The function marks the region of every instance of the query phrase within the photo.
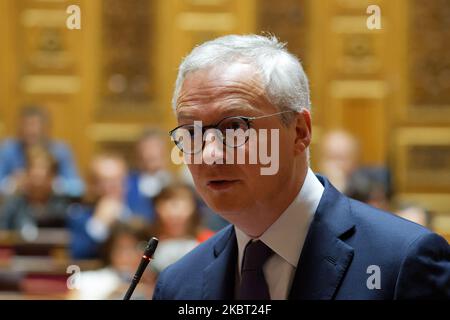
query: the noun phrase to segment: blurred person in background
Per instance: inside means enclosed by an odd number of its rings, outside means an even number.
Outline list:
[[[351,198],[365,203],[382,210],[389,211],[390,209],[390,200],[391,196],[390,191],[386,186],[386,182],[378,178],[379,174],[370,168],[365,168],[353,172],[348,180],[345,192],[346,195]]]
[[[127,202],[130,208],[134,213],[142,215],[146,220],[151,221],[154,219],[154,211],[153,198],[160,192],[162,188],[168,185],[172,179],[171,175],[167,169],[168,153],[166,144],[162,132],[157,129],[147,129],[141,135],[136,144],[136,155],[137,161],[135,170],[131,170],[127,178],[127,192],[126,196]]]
[[[339,191],[344,192],[347,187],[348,181],[352,173],[358,168],[359,164],[360,151],[358,142],[356,138],[347,132],[342,130],[329,131],[322,139],[320,151],[319,171],[324,175],[327,176],[330,181]]]
[[[104,153],[96,156],[91,162],[87,193],[83,203],[72,204],[69,208],[69,224],[72,238],[71,241],[71,253],[72,257],[77,259],[92,258],[97,258],[99,254],[99,247],[108,238],[110,231],[110,227],[117,221],[124,221],[133,216],[133,213],[127,205],[125,200],[126,188],[127,166],[124,159],[120,156],[112,153]]]
[[[321,174],[326,175],[337,189],[350,197],[378,208],[385,210],[389,210],[389,203],[392,190],[389,170],[385,167],[381,166],[362,166],[360,162],[361,151],[358,139],[353,135],[343,130],[334,130],[325,134],[322,140],[321,145],[319,166]]]
[[[34,106],[30,106],[22,109],[18,125],[18,137],[7,139],[0,145],[0,193],[4,195],[8,195],[21,190],[24,184],[24,169],[26,166],[26,149],[37,145],[47,149],[55,159],[58,165],[58,171],[53,186],[55,192],[68,195],[72,197],[78,197],[82,194],[84,187],[83,183],[79,176],[72,154],[68,146],[63,142],[54,140],[49,137],[50,121],[48,114],[41,108]]]
[[[45,149],[37,145],[26,149],[26,165],[23,178],[21,191],[6,198],[0,214],[0,228],[10,230],[19,231],[22,237],[28,240],[32,240],[37,237],[38,232],[38,228],[47,227],[65,227],[66,213],[68,202],[66,198],[53,192],[52,185],[58,171],[57,164],[50,153]]]
[[[156,213],[156,217],[152,232],[152,235],[158,237],[160,241],[152,264],[152,268],[155,273],[159,273],[168,266],[176,261],[190,251],[200,243],[206,240],[213,235],[213,232],[201,226],[195,192],[188,186],[180,184],[166,187],[154,198]]]
[[[69,299],[76,299],[103,300],[108,299],[112,300],[123,299],[141,259],[142,253],[145,247],[149,237],[144,221],[138,218],[133,218],[126,222],[116,222],[112,225],[110,234],[102,246],[100,251],[102,260],[104,267],[98,270],[82,272],[79,279],[79,288],[71,293]],[[132,299],[148,299],[152,297],[155,278],[147,268],[133,294]]]

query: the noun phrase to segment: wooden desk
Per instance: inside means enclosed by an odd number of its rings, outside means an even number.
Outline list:
[[[75,261],[71,260],[68,251],[69,243],[70,239],[68,231],[64,229],[41,229],[37,238],[33,241],[26,241],[20,237],[18,233],[1,231],[0,234],[0,299],[66,299],[70,291],[67,286],[67,281],[71,274],[67,268],[71,265],[76,265],[83,271],[96,269],[101,267],[101,262],[97,260],[81,260]]]
[[[63,255],[67,255],[67,250],[70,243],[70,232],[66,229],[39,229],[36,239],[32,241],[28,241],[22,238],[19,233],[8,231],[0,231],[0,249],[12,249],[15,255],[47,256]]]

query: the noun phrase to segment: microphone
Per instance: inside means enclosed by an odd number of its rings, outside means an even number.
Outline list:
[[[137,285],[140,280],[142,275],[153,256],[158,244],[158,239],[154,237],[152,237],[149,241],[144,251],[144,253],[141,259],[141,261],[129,287],[123,299],[124,300],[129,300],[135,289]]]

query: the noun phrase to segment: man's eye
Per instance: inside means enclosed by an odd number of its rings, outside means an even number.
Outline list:
[[[237,130],[241,129],[245,131],[246,130],[248,129],[245,121],[241,119],[231,119],[225,123],[224,124],[225,129],[228,130]]]
[[[231,124],[232,129],[236,129],[234,130],[242,128],[241,123],[237,121],[235,121],[231,123]]]

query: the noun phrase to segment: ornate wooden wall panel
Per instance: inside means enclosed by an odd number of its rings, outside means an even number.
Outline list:
[[[77,31],[69,31],[66,27],[66,9],[69,4],[79,4],[81,1],[45,1],[29,0],[17,1],[5,0],[1,2],[4,9],[3,14],[7,16],[6,23],[7,37],[1,39],[6,62],[8,80],[5,87],[8,92],[8,102],[4,109],[5,117],[5,135],[15,135],[16,120],[21,106],[29,104],[43,105],[49,111],[52,118],[52,132],[55,137],[67,141],[74,149],[82,148],[78,138],[81,130],[81,120],[78,99],[81,93],[80,62],[80,51],[81,33]]]
[[[450,2],[438,0],[434,1],[412,0],[403,2],[399,14],[401,23],[399,25],[405,33],[399,38],[400,54],[398,58],[399,72],[403,79],[399,83],[400,92],[396,101],[397,110],[394,125],[396,129],[391,151],[395,157],[395,174],[397,189],[397,200],[415,202],[431,210],[437,222],[432,225],[443,232],[450,232],[450,222],[444,223],[444,219],[450,219],[450,82],[450,57],[449,53],[450,25]]]
[[[312,1],[312,26],[311,71],[310,75],[313,101],[317,101],[314,107],[319,109],[320,123],[323,131],[340,128],[348,130],[360,140],[362,148],[362,160],[364,164],[381,165],[386,164],[388,147],[387,138],[390,128],[387,120],[388,90],[389,85],[385,67],[388,53],[387,36],[389,30],[389,22],[393,14],[389,3],[385,1],[370,2],[366,1],[340,0]],[[367,18],[366,9],[369,4],[376,4],[382,9],[382,30],[369,30],[366,24]]]

